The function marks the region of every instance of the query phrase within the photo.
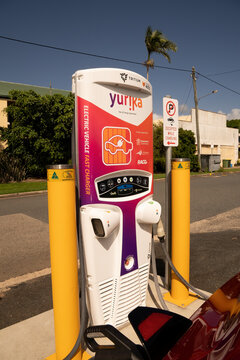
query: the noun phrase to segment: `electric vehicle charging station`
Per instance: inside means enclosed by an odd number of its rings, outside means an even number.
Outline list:
[[[153,146],[152,123],[152,87],[146,79],[138,74],[130,71],[119,69],[104,68],[78,71],[73,76],[73,93],[75,93],[75,134],[76,172],[77,183],[80,200],[80,223],[84,254],[89,313],[92,325],[109,324],[120,327],[128,321],[128,315],[130,311],[138,306],[145,306],[150,263],[152,232],[152,224],[158,223],[161,213],[161,205],[153,199]]]

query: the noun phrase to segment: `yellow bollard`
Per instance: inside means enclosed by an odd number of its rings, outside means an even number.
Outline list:
[[[188,283],[189,281],[190,255],[190,159],[172,159],[171,181],[172,195],[172,261],[177,270]],[[181,281],[173,271],[171,274],[171,294],[167,293],[164,297],[166,300],[182,307],[186,306],[197,298],[189,294],[189,290]]]
[[[75,205],[75,176],[74,169],[67,165],[54,165],[49,167],[47,171],[48,197],[49,233],[50,241],[51,266],[52,276],[52,292],[53,298],[54,320],[56,353],[46,359],[52,359],[61,360],[65,358],[72,349],[77,339],[80,328],[79,303],[78,271],[77,258],[76,210]],[[79,349],[72,359],[77,360],[81,360],[81,354]]]

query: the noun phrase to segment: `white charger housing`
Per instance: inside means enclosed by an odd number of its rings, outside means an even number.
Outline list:
[[[152,200],[145,201],[138,206],[136,212],[136,216],[138,223],[145,224],[156,224],[159,222],[161,214],[161,206],[158,202],[151,199]]]

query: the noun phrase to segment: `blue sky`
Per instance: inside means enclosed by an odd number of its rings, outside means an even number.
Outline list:
[[[236,92],[231,91],[201,76],[197,80],[198,98],[216,89],[218,93],[201,99],[198,104],[201,109],[228,114],[228,118],[240,118],[240,29],[239,24],[240,4],[239,0],[201,0],[141,1],[129,0],[113,1],[49,0],[35,1],[25,0],[21,1],[14,0],[10,2],[4,1],[1,5],[0,35],[28,41],[105,56],[144,63],[147,56],[144,40],[146,29],[148,25],[161,31],[178,46],[178,52],[170,53],[172,61],[170,65],[165,58],[157,54],[152,56],[156,65],[170,67],[171,70],[156,68],[150,71],[150,81],[153,86],[153,108],[155,114],[162,114],[162,98],[167,94],[178,100],[182,114],[188,114],[194,105],[191,72],[193,65],[199,73]],[[0,38],[0,80],[43,86],[49,86],[51,80],[52,87],[71,90],[71,77],[76,70],[99,67],[114,67],[132,70],[146,77],[146,70],[144,66],[74,54],[9,41]],[[181,69],[190,71],[178,71],[172,69]]]

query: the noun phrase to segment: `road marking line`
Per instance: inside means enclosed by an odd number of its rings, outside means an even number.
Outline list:
[[[2,282],[0,282],[0,293],[3,293],[9,290],[10,290],[10,288],[18,285],[27,281],[44,276],[49,275],[51,272],[51,268],[45,268],[45,269],[31,273],[30,273],[15,277],[16,278],[11,278]]]
[[[5,292],[9,291],[11,288],[21,284],[22,283],[44,276],[51,274],[51,268],[46,268],[35,272],[29,273],[13,278],[8,279],[2,282],[0,282],[0,293],[1,295]],[[78,259],[78,268],[80,268],[80,262]]]
[[[192,234],[197,233],[209,233],[227,231],[236,231],[240,230],[239,217],[240,219],[240,207],[238,207],[211,217],[194,222],[190,224],[190,231]]]

